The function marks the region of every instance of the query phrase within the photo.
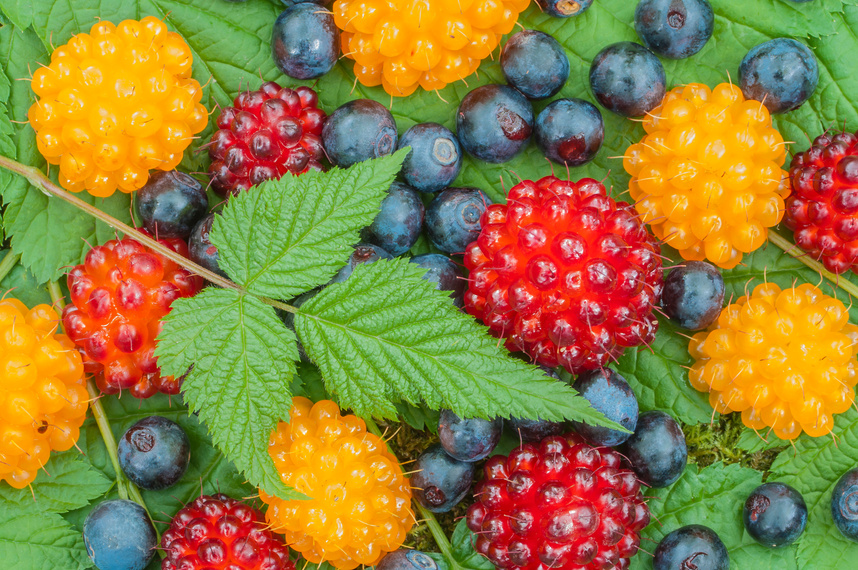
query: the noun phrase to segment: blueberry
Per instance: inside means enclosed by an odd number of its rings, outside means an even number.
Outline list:
[[[274,23],[272,39],[272,53],[275,64],[284,74],[297,79],[310,79],[319,77],[330,71],[338,59],[340,46],[339,31],[330,12],[321,9],[314,3],[306,2],[296,4],[283,11]]]
[[[503,420],[499,418],[488,420],[477,418],[463,419],[450,410],[442,409],[440,415],[438,426],[438,435],[441,445],[450,456],[461,461],[472,462],[484,459],[492,452],[500,439],[503,427]]]
[[[529,99],[543,99],[554,95],[559,92],[569,77],[570,65],[564,49],[552,36],[536,30],[524,30],[511,36],[502,49],[500,61],[502,71],[508,83],[517,89]]]
[[[708,527],[701,525],[688,525],[673,531],[663,538],[656,549],[653,560],[653,570],[729,570],[730,562],[727,549],[716,533]]]
[[[847,472],[840,478],[833,491],[831,499],[831,511],[835,525],[845,538],[858,542],[858,467]]]
[[[424,216],[424,206],[417,191],[405,184],[394,182],[388,190],[387,196],[383,200],[379,211],[371,225],[364,229],[361,236],[365,241],[379,246],[394,256],[401,255],[410,249],[419,238],[422,228]]]
[[[554,17],[566,18],[579,15],[588,9],[592,4],[594,0],[536,0],[540,8],[545,12]]]
[[[721,313],[725,292],[723,277],[718,269],[708,263],[700,261],[685,261],[684,265],[673,267],[665,280],[661,303],[662,307],[667,315],[683,328],[695,331],[705,329],[717,319]]]
[[[679,424],[669,415],[660,411],[650,411],[640,414],[634,433],[624,444],[623,451],[640,481],[650,487],[660,488],[672,485],[682,474],[687,464],[687,448],[685,436]]]
[[[421,551],[413,550],[401,549],[385,555],[375,566],[375,570],[440,570],[434,559]]]
[[[83,527],[83,535],[87,553],[97,567],[102,570],[141,570],[146,567],[155,554],[157,545],[155,530],[145,510],[135,502],[121,499],[103,501],[94,508],[85,519]]]
[[[531,136],[533,124],[533,110],[529,101],[518,90],[505,85],[488,84],[475,89],[468,93],[460,103],[457,114],[457,135],[461,144],[465,151],[477,158],[492,163],[502,163],[510,160],[524,149]]]
[[[366,99],[358,99],[344,104],[329,116],[323,128],[322,135],[323,146],[330,160],[339,167],[346,168],[358,162],[392,154],[397,144],[397,131],[395,122],[390,112],[382,104]]]
[[[410,261],[427,270],[423,278],[435,283],[437,289],[443,291],[449,291],[455,305],[459,308],[463,308],[463,295],[467,285],[467,281],[455,263],[445,255],[430,253],[412,257]]]
[[[297,4],[306,3],[313,3],[319,5],[328,5],[332,4],[333,0],[281,0],[282,3],[287,6],[292,6]],[[247,0],[240,0],[245,1]]]
[[[357,265],[365,263],[371,263],[380,259],[393,259],[393,256],[382,248],[372,244],[360,243],[354,246],[354,250],[345,266],[339,270],[337,274],[331,279],[331,283],[339,283],[345,281],[352,273]]]
[[[752,492],[744,504],[743,513],[743,522],[748,533],[758,542],[764,546],[776,548],[792,544],[803,532],[807,523],[808,510],[801,494],[795,489],[782,483],[773,482],[761,485]]]
[[[578,166],[590,161],[594,158],[601,147],[604,137],[604,123],[600,112],[593,104],[580,99],[558,99],[547,105],[537,117],[535,127],[535,142],[546,157],[559,164],[569,166]]]
[[[591,64],[589,79],[592,92],[599,102],[610,111],[626,117],[636,117],[643,116],[661,103],[665,95],[666,76],[662,64],[654,54],[642,45],[631,42],[620,42],[608,46],[598,53]]]
[[[437,192],[450,185],[459,174],[462,159],[460,146],[457,138],[450,130],[437,123],[420,123],[407,130],[400,139],[397,148],[412,147],[404,161],[400,175],[409,185],[422,192]]]
[[[186,434],[178,424],[160,416],[151,416],[140,420],[125,432],[118,444],[118,454],[120,466],[127,477],[139,487],[149,490],[158,490],[167,488],[177,483],[187,469],[190,458],[190,445]]]
[[[210,234],[215,214],[209,214],[198,222],[192,231],[188,239],[189,253],[191,260],[207,269],[224,277],[228,277],[226,273],[219,268],[219,255],[217,247],[213,245],[210,239]]]
[[[798,108],[812,95],[817,85],[819,77],[818,63],[814,55],[807,46],[793,39],[785,38],[777,38],[758,45],[751,49],[743,59],[739,68],[739,84],[745,97],[762,102],[771,113],[784,113]]]
[[[436,196],[427,209],[425,219],[425,228],[432,243],[440,250],[449,254],[458,254],[463,253],[468,245],[478,238],[481,228],[480,219],[487,206],[492,203],[488,196],[480,190],[475,188],[448,188]]]
[[[670,59],[681,59],[689,57],[701,50],[712,36],[714,25],[714,16],[712,8],[708,0],[640,0],[635,12],[635,28],[644,45],[657,54]]]
[[[204,216],[208,208],[208,201],[205,190],[197,180],[183,173],[174,171],[156,171],[151,174],[146,184],[135,193],[134,205],[144,229],[158,238],[176,238],[187,239],[198,220]]]
[[[465,497],[471,486],[475,469],[475,463],[460,461],[449,456],[439,444],[432,445],[417,459],[414,469],[416,473],[412,476],[410,481],[414,492],[414,498],[430,511],[435,513],[448,512]]]
[[[631,432],[635,430],[638,418],[639,407],[636,397],[628,383],[622,376],[610,369],[598,369],[581,374],[572,386],[580,395],[589,401],[592,407],[601,412],[609,419],[618,423]],[[598,445],[615,446],[620,444],[629,439],[632,433],[624,433],[618,430],[597,426],[592,426],[581,422],[571,421],[577,432]]]

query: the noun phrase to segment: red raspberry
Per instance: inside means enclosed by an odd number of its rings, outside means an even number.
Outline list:
[[[466,310],[482,320],[496,336],[506,337],[509,348],[524,351],[540,364],[551,367],[561,365],[574,374],[601,367],[621,354],[624,348],[651,343],[659,326],[652,309],[660,298],[663,284],[658,242],[646,231],[632,205],[611,200],[601,182],[586,178],[577,182],[563,181],[549,175],[536,182],[524,181],[511,189],[505,205],[490,205],[481,217],[481,233],[468,247],[463,261],[471,273],[465,299]]]
[[[468,526],[477,536],[475,548],[500,570],[582,570],[625,569],[629,567],[629,558],[638,551],[640,532],[650,521],[649,511],[640,494],[640,484],[632,471],[621,467],[621,455],[607,447],[590,447],[579,434],[570,433],[564,436],[553,436],[543,439],[538,446],[525,444],[515,449],[507,456],[494,456],[484,466],[485,477],[475,488],[476,502],[468,510],[466,520]]]
[[[295,570],[294,564],[290,561],[288,547],[267,528],[261,512],[223,494],[217,494],[212,496],[203,495],[179,511],[173,519],[170,527],[162,536],[161,547],[167,554],[160,564],[163,570]]]
[[[221,196],[234,195],[266,180],[281,178],[287,171],[297,175],[312,169],[322,170],[321,161],[324,154],[321,139],[321,132],[327,116],[318,106],[318,95],[308,87],[298,87],[294,90],[280,87],[276,82],[265,82],[258,91],[241,93],[235,98],[233,107],[226,107],[217,119],[218,130],[213,134],[209,151],[212,162],[208,171],[212,176],[212,188]]]
[[[815,139],[810,149],[793,157],[789,173],[793,193],[786,201],[785,223],[794,233],[796,244],[814,258],[821,261],[830,272],[838,274],[851,270],[858,274],[858,135],[845,132],[831,136],[825,133]]]

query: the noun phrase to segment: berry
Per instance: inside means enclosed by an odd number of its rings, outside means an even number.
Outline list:
[[[690,384],[698,390],[708,392],[710,403],[718,413],[741,412],[744,425],[757,430],[768,426],[780,439],[793,440],[804,430],[811,438],[828,434],[833,426],[833,414],[847,412],[854,398],[854,387],[858,380],[855,357],[858,352],[858,327],[849,323],[848,309],[838,300],[823,294],[817,287],[807,284],[782,290],[776,284],[759,284],[750,296],[744,296],[723,310],[717,322],[706,332],[696,333],[689,344],[689,352],[696,361],[688,373]]]
[[[628,440],[637,425],[639,408],[636,396],[626,380],[618,373],[610,369],[602,368],[581,374],[572,386],[580,395],[589,401],[591,406],[629,431],[631,433],[624,433],[618,430],[588,424],[576,421],[571,422],[577,432],[593,443],[604,446],[616,446]]]
[[[783,137],[773,128],[769,112],[757,102],[745,100],[738,87],[724,82],[711,90],[705,85],[693,83],[672,90],[642,122],[646,133],[641,142],[630,146],[626,151],[623,162],[625,170],[632,176],[628,189],[637,210],[656,236],[676,249],[685,260],[706,260],[723,269],[730,269],[739,264],[744,254],[752,252],[765,243],[768,228],[778,224],[783,215],[784,199],[789,193],[787,173],[781,169],[786,155]]]
[[[331,280],[331,283],[340,283],[346,280],[352,273],[357,265],[365,263],[371,263],[380,259],[393,259],[393,256],[379,246],[364,243],[360,243],[354,246],[354,251],[350,256],[347,264],[342,268],[338,272]]]
[[[96,382],[103,393],[112,394],[128,388],[136,398],[147,398],[159,391],[170,394],[178,394],[181,380],[170,377],[161,378],[155,355],[156,338],[161,329],[161,319],[169,312],[171,304],[176,298],[193,296],[202,288],[202,279],[189,273],[174,262],[148,250],[137,241],[127,238],[108,242],[89,251],[83,264],[75,266],[67,275],[71,302],[63,312],[63,326],[70,338],[80,349],[88,372],[97,373]],[[179,240],[160,240],[164,244],[182,254],[187,254],[187,246]]]
[[[759,101],[773,114],[786,112],[799,108],[813,93],[819,80],[819,67],[813,52],[805,45],[791,38],[776,38],[753,47],[743,59],[739,68],[739,85],[746,98]]]
[[[552,36],[536,30],[524,30],[511,36],[502,49],[500,61],[502,71],[508,83],[530,99],[544,99],[557,94],[567,81],[570,71],[570,65],[564,49]]]
[[[450,410],[442,409],[440,415],[438,426],[438,435],[441,446],[452,457],[460,461],[473,462],[483,459],[491,453],[499,441],[503,427],[503,422],[502,418],[487,420],[479,418],[461,418]]]
[[[5,481],[17,490],[27,487],[47,461],[52,450],[63,451],[72,447],[78,439],[90,399],[86,387],[82,361],[71,340],[65,335],[57,332],[58,315],[52,307],[42,304],[29,309],[19,300],[9,297],[0,300],[0,430],[0,482]]]
[[[435,560],[425,553],[415,550],[400,549],[385,556],[376,567],[376,570],[438,570],[439,568]]]
[[[629,42],[619,42],[608,46],[598,53],[591,64],[589,75],[590,86],[595,98],[607,109],[624,117],[637,117],[649,114],[662,100],[665,94],[666,78],[664,69],[660,61],[651,51],[637,43]]]
[[[457,114],[457,135],[464,150],[478,159],[493,163],[502,163],[510,160],[524,149],[530,139],[533,126],[533,110],[530,102],[516,89],[503,85],[489,84],[470,91],[460,103]]]
[[[179,425],[168,419],[158,416],[149,416],[137,422],[125,432],[118,444],[118,455],[120,466],[127,477],[139,487],[148,490],[159,490],[168,488],[177,483],[187,469],[190,458],[190,444],[186,434]]]
[[[481,228],[481,218],[486,209],[492,202],[485,193],[476,188],[448,188],[436,195],[426,211],[425,222],[426,231],[433,245],[440,250],[449,254],[460,254],[465,251],[466,247],[479,236]]]
[[[661,305],[668,317],[675,321],[682,328],[696,331],[705,329],[717,319],[721,312],[725,291],[724,281],[720,271],[710,264],[702,261],[688,261],[681,265],[673,268],[665,279]]]
[[[773,482],[761,485],[752,492],[744,504],[743,513],[743,522],[748,533],[758,542],[764,546],[777,548],[791,544],[803,533],[807,523],[808,510],[801,494],[795,489],[782,483]]]
[[[412,147],[402,164],[401,175],[407,184],[422,192],[437,192],[449,186],[458,175],[461,168],[462,156],[458,139],[450,130],[437,123],[422,123],[409,128],[398,141],[397,150],[407,147]]]
[[[151,15],[139,21],[126,20],[117,25],[105,20],[95,23],[89,34],[81,33],[53,51],[50,65],[34,69],[31,86],[38,99],[28,110],[29,123],[35,131],[37,147],[48,163],[58,165],[60,185],[73,192],[87,191],[93,196],[108,197],[118,190],[129,194],[147,183],[150,169],[173,170],[182,159],[184,151],[208,122],[208,112],[201,103],[202,87],[191,75],[193,53],[181,35],[168,31],[166,24]]]
[[[595,106],[588,102],[580,99],[558,99],[546,106],[537,117],[535,125],[535,142],[545,156],[556,163],[567,166],[579,166],[592,160],[600,149],[604,138],[604,124],[601,114]]]
[[[670,59],[681,59],[689,57],[700,51],[712,36],[714,25],[714,16],[712,8],[708,0],[641,0],[637,6],[634,19],[636,32],[646,47],[657,54]]]
[[[297,175],[312,169],[322,170],[321,161],[324,154],[320,137],[326,118],[325,112],[318,108],[318,96],[310,87],[282,88],[275,82],[265,82],[258,91],[240,93],[235,99],[233,106],[222,109],[217,121],[218,130],[212,136],[209,154],[212,161],[208,171],[212,176],[211,188],[221,196],[235,195],[269,179],[278,179],[288,172]]]
[[[101,570],[144,570],[154,556],[157,543],[155,530],[144,508],[130,500],[116,499],[101,502],[86,517],[83,527],[83,536],[87,553],[95,565]]]
[[[547,437],[559,435],[564,432],[564,427],[562,423],[547,421],[549,420],[534,419],[510,418],[506,423],[514,434],[523,442],[537,442]]]
[[[346,103],[332,113],[322,131],[323,146],[330,160],[339,167],[346,168],[359,162],[392,154],[397,145],[397,130],[395,122],[389,110],[379,103],[368,99],[358,99]]]
[[[858,273],[858,135],[844,132],[833,135],[824,134],[817,137],[810,149],[793,157],[789,173],[792,191],[786,202],[785,225],[794,231],[796,244],[814,258],[821,261],[826,269],[838,275],[850,270]]]
[[[655,552],[653,560],[653,570],[729,570],[730,562],[727,549],[716,533],[706,526],[694,524],[685,526],[671,532],[662,539]]]
[[[375,435],[367,432],[364,421],[355,416],[342,416],[336,404],[328,399],[314,404],[306,398],[295,397],[292,403],[289,422],[280,422],[271,435],[269,452],[284,484],[308,496],[309,500],[293,501],[283,500],[260,491],[261,498],[268,506],[266,517],[273,531],[284,535],[286,543],[314,565],[326,561],[341,570],[349,570],[360,565],[373,566],[387,553],[398,549],[416,520],[410,506],[412,484],[403,475],[398,460],[388,451],[384,441]]]
[[[550,367],[561,365],[573,374],[602,367],[628,347],[651,343],[659,324],[652,312],[661,295],[662,271],[658,245],[647,232],[634,209],[625,202],[616,202],[608,196],[604,186],[596,180],[564,181],[549,175],[536,182],[526,180],[510,189],[506,205],[490,205],[482,216],[480,237],[468,246],[464,259],[465,266],[470,271],[469,288],[465,295],[465,309],[486,324],[494,335],[506,338],[509,349],[525,352],[537,363]]]
[[[586,11],[592,4],[594,0],[536,0],[541,10],[555,17],[566,18],[579,15]]]
[[[525,444],[515,449],[507,456],[496,455],[485,464],[483,478],[475,488],[476,501],[468,510],[466,520],[468,528],[477,534],[475,549],[501,570],[518,570],[548,568],[563,570],[628,568],[629,558],[638,551],[640,532],[650,521],[649,511],[640,494],[640,486],[632,472],[621,467],[621,456],[610,448],[589,446],[577,433],[545,438],[537,445]]]
[[[381,204],[380,210],[370,226],[365,229],[362,234],[364,241],[377,245],[394,256],[398,256],[408,251],[415,244],[421,233],[424,216],[424,206],[417,191],[405,184],[393,182]]]
[[[414,465],[415,474],[411,478],[411,484],[414,491],[414,498],[429,511],[436,513],[448,512],[466,496],[471,487],[475,470],[474,463],[461,461],[450,456],[443,449],[439,443],[430,447],[421,454]]]
[[[835,525],[844,537],[858,543],[858,467],[845,473],[838,481],[832,493],[831,500],[831,511]]]
[[[463,296],[467,283],[462,273],[456,264],[445,255],[429,253],[412,257],[409,261],[425,269],[424,279],[434,282],[436,289],[443,291],[449,291],[455,305],[459,308],[463,308]]]
[[[217,247],[212,244],[210,240],[210,234],[214,218],[216,214],[212,213],[207,215],[196,224],[192,231],[188,241],[189,253],[189,258],[196,263],[224,277],[228,277],[225,272],[220,269],[219,264],[219,255]]]
[[[159,171],[151,175],[148,181],[134,196],[134,206],[141,220],[143,228],[149,233],[160,238],[178,238],[187,240],[192,230],[199,220],[205,215],[208,208],[208,199],[205,191],[199,182],[186,174],[174,170],[169,172]]]
[[[202,495],[180,510],[171,521],[170,528],[163,534],[160,545],[166,556],[161,563],[161,570],[295,570],[295,566],[289,559],[289,551],[281,539],[267,528],[263,513],[241,502],[219,493],[214,495]]]
[[[687,448],[685,436],[679,424],[670,416],[663,412],[654,410],[640,414],[634,433],[623,445],[623,453],[642,483],[650,487],[657,488],[667,487],[680,478],[687,464]]]
[[[339,31],[330,12],[320,10],[316,3],[302,2],[288,8],[280,14],[273,26],[272,44],[272,53],[275,64],[284,74],[297,79],[310,79],[319,77],[331,70],[339,56],[340,42]]]

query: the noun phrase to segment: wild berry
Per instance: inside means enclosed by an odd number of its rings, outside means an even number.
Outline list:
[[[461,418],[450,410],[442,409],[440,415],[438,426],[438,435],[440,443],[446,453],[459,461],[474,462],[485,458],[492,452],[499,441],[503,427],[503,422],[502,418],[487,420],[480,418]]]
[[[753,47],[743,59],[739,68],[739,84],[745,97],[761,102],[773,114],[786,112],[799,108],[813,93],[819,80],[819,65],[813,53],[806,45],[790,38],[776,38]]]
[[[783,483],[771,482],[759,486],[753,491],[745,502],[743,510],[743,523],[750,536],[765,547],[777,548],[792,544],[802,534],[807,524],[808,510],[802,495],[795,489]]]
[[[708,0],[640,0],[635,11],[635,28],[644,45],[657,54],[670,59],[680,59],[689,57],[700,51],[712,36],[714,25],[714,13]]]
[[[683,264],[672,268],[665,280],[661,303],[665,313],[681,327],[690,330],[702,330],[711,325],[721,313],[725,291],[723,276],[715,267],[708,263],[700,261],[688,261]]]
[[[156,533],[145,509],[133,501],[122,499],[101,501],[87,516],[83,525],[83,537],[87,553],[97,568],[104,570],[144,570],[156,553],[157,542]]]
[[[322,131],[322,140],[325,151],[332,163],[342,168],[346,168],[358,162],[392,154],[397,146],[397,131],[396,124],[389,110],[379,103],[368,99],[357,99],[346,103],[335,110],[328,119]]]
[[[490,84],[473,89],[462,100],[457,111],[457,135],[464,150],[478,159],[492,163],[502,163],[510,160],[524,149],[531,137],[534,117],[531,103],[517,90],[505,85]]]
[[[159,171],[152,174],[147,182],[134,196],[134,205],[144,229],[158,238],[178,238],[187,240],[193,228],[208,210],[208,200],[205,190],[197,180],[181,172],[173,170],[167,172]]]
[[[364,241],[377,245],[394,256],[398,256],[408,251],[415,244],[421,233],[424,219],[424,205],[416,190],[405,184],[394,182],[390,187],[373,222],[361,233]]]
[[[467,282],[458,266],[448,257],[440,254],[429,253],[415,256],[408,260],[427,270],[423,278],[435,283],[436,290],[449,291],[455,305],[459,308],[463,308],[463,295]]]
[[[639,44],[631,42],[619,42],[606,47],[596,55],[590,67],[589,78],[591,90],[596,98],[606,109],[625,117],[638,117],[648,114],[659,105],[665,95],[666,77],[662,64],[652,52]]]
[[[602,145],[604,137],[604,126],[602,115],[594,105],[581,99],[559,99],[552,102],[541,111],[537,117],[535,125],[535,142],[545,156],[556,163],[571,167],[583,165],[595,157]]]
[[[319,77],[330,71],[339,58],[340,42],[339,31],[330,12],[321,10],[314,3],[303,2],[294,4],[281,13],[274,24],[271,44],[274,62],[281,71],[290,77],[298,79],[311,79]]]
[[[339,270],[331,280],[331,283],[339,283],[345,281],[352,273],[357,265],[365,263],[371,263],[380,259],[393,259],[393,256],[381,247],[375,245],[363,243],[360,243],[354,246],[354,250],[345,266]]]
[[[844,537],[858,543],[858,467],[845,473],[838,481],[832,493],[831,500],[831,512],[835,525]]]
[[[566,18],[579,15],[583,13],[592,5],[594,0],[536,0],[541,10],[546,13],[552,16],[562,18]]]
[[[687,447],[685,435],[677,422],[669,415],[661,411],[653,410],[639,415],[634,434],[623,444],[622,451],[641,482],[649,487],[658,488],[669,486],[681,477],[687,463]]]
[[[165,489],[177,483],[187,469],[190,458],[190,443],[183,429],[176,423],[160,416],[149,416],[137,422],[125,432],[118,444],[118,455],[120,466],[127,477],[140,488],[151,490]]]
[[[591,406],[602,413],[609,419],[618,423],[630,432],[634,432],[638,418],[639,408],[636,396],[626,380],[619,373],[607,368],[603,368],[586,372],[578,376],[572,387],[583,397],[590,402]],[[613,429],[592,425],[572,420],[572,424],[577,432],[591,442],[603,446],[616,446],[627,440],[632,434]]]
[[[411,484],[414,489],[414,498],[429,511],[439,513],[448,512],[466,496],[471,487],[475,469],[474,463],[459,460],[452,457],[442,448],[440,444],[435,444],[424,451],[415,463],[413,468],[416,472],[411,478]]]
[[[376,570],[440,570],[435,560],[423,552],[411,549],[400,549],[386,555],[376,566]]]
[[[423,192],[437,192],[449,186],[458,175],[461,167],[462,155],[458,139],[450,130],[437,123],[421,123],[410,128],[401,136],[396,150],[408,147],[412,148],[402,164],[401,175],[405,182],[417,190]]]
[[[513,35],[508,39],[501,52],[500,62],[502,71],[508,83],[517,89],[528,98],[535,100],[548,98],[558,93],[565,84],[570,72],[570,65],[564,50],[557,40],[545,33],[534,30],[523,30]]]
[[[687,569],[708,570],[730,570],[730,561],[728,551],[718,535],[708,527],[698,524],[685,526],[671,532],[663,538],[656,549],[653,560],[653,570],[683,570]]]
[[[424,224],[428,236],[435,247],[447,254],[460,254],[480,235],[481,225],[481,218],[487,207],[492,203],[489,197],[478,188],[448,188],[436,195],[427,210]]]
[[[200,220],[193,229],[188,239],[189,258],[196,263],[224,277],[228,277],[225,272],[220,269],[219,264],[219,256],[217,247],[213,245],[210,239],[210,233],[212,229],[212,225],[216,214],[212,213]]]

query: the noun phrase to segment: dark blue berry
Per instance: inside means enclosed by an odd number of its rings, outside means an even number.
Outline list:
[[[198,222],[189,236],[188,241],[190,259],[196,263],[224,277],[228,277],[225,272],[220,269],[219,264],[219,255],[217,247],[213,245],[210,239],[210,234],[215,214],[209,214]]]
[[[653,570],[729,570],[730,562],[727,549],[716,533],[708,527],[694,524],[682,527],[673,531],[664,537],[656,549],[653,560]]]
[[[725,286],[721,272],[711,264],[700,261],[686,261],[683,265],[674,267],[665,280],[661,303],[666,314],[683,328],[691,330],[701,330],[706,328],[718,318],[721,312],[725,293]]]
[[[500,417],[492,420],[477,418],[463,419],[450,410],[442,409],[440,415],[438,426],[438,435],[441,445],[450,456],[461,461],[472,462],[480,460],[488,456],[494,449],[500,439],[503,427],[503,421]]]
[[[297,4],[306,3],[313,3],[319,5],[329,5],[333,3],[333,0],[281,0],[282,3],[287,6],[292,6]],[[245,1],[247,0],[240,0]]]
[[[566,18],[579,15],[588,9],[592,4],[594,0],[536,0],[540,8],[546,13],[555,17]]]
[[[340,47],[339,30],[331,13],[321,9],[314,3],[305,2],[293,5],[280,14],[273,26],[272,51],[274,62],[284,74],[297,79],[310,79],[319,77],[330,71],[338,59]]]
[[[687,463],[687,448],[685,436],[679,424],[669,415],[660,411],[649,411],[639,415],[634,434],[623,444],[623,451],[640,481],[650,487],[659,488],[668,486],[675,482],[683,473]]]
[[[344,104],[333,112],[325,123],[322,133],[323,146],[330,160],[339,167],[346,168],[358,162],[392,154],[397,144],[397,133],[395,121],[389,110],[379,103],[366,99],[358,99]]]
[[[480,190],[475,188],[448,188],[437,195],[427,209],[425,219],[425,228],[432,243],[440,250],[449,254],[460,254],[464,252],[468,244],[477,239],[481,229],[480,219],[487,206],[492,203],[488,196]]]
[[[422,192],[437,192],[449,186],[458,175],[461,168],[462,155],[458,139],[450,130],[437,123],[420,123],[407,130],[400,139],[397,148],[412,147],[404,161],[400,174],[409,185]]]
[[[635,430],[637,424],[639,408],[636,397],[628,383],[622,376],[610,369],[598,369],[580,375],[572,386],[580,395],[589,401],[592,407],[601,412],[609,419],[618,423],[631,432]],[[615,446],[621,444],[630,437],[632,433],[624,433],[618,430],[573,421],[572,424],[577,432],[594,443],[606,446]]]
[[[414,498],[430,511],[435,513],[448,512],[465,497],[471,486],[475,469],[475,463],[459,461],[448,455],[438,443],[427,449],[417,460],[414,467],[415,473],[411,477],[410,482],[414,492]]]
[[[563,47],[550,35],[534,30],[525,30],[512,35],[502,49],[500,61],[502,71],[508,83],[517,89],[528,98],[537,100],[553,96],[565,85],[570,72],[570,65]]]
[[[462,146],[468,153],[481,160],[493,163],[502,163],[510,160],[525,148],[531,136],[533,125],[533,110],[530,102],[517,90],[505,85],[488,84],[475,89],[466,95],[459,105],[457,116],[457,135]]]
[[[537,442],[547,437],[561,434],[565,431],[563,423],[539,419],[515,418],[511,418],[506,421],[506,424],[516,437],[526,442]],[[550,368],[540,366],[539,368],[548,376],[560,381],[560,378],[556,371]]]
[[[401,549],[385,555],[375,567],[376,570],[438,570],[438,566],[434,559],[421,551],[404,549]]]
[[[712,8],[708,0],[641,0],[635,11],[635,28],[644,45],[657,54],[670,59],[680,59],[689,57],[701,50],[712,36],[714,25],[714,16]]]
[[[178,424],[160,416],[151,416],[140,420],[125,432],[118,444],[118,454],[120,466],[127,477],[139,487],[148,490],[158,490],[167,488],[177,483],[187,469],[190,458],[190,445],[186,434]]]
[[[157,543],[155,530],[145,510],[135,502],[122,499],[102,501],[86,517],[83,527],[83,536],[87,552],[95,565],[102,570],[143,570],[155,555]]]
[[[455,305],[459,308],[463,308],[463,295],[467,285],[467,281],[455,263],[445,255],[430,253],[412,257],[410,261],[427,270],[423,278],[435,283],[436,289],[443,291],[449,291]]]
[[[331,279],[331,283],[339,283],[345,281],[352,273],[357,265],[365,263],[371,263],[380,259],[393,259],[393,256],[382,248],[376,245],[364,243],[360,243],[354,246],[354,250],[345,266],[339,270],[337,274]]]
[[[835,525],[845,538],[858,542],[858,467],[845,473],[839,480],[833,491],[831,499],[831,511]]]
[[[604,137],[604,123],[600,112],[593,104],[580,99],[558,99],[549,104],[537,117],[535,127],[535,142],[545,156],[556,163],[568,166],[578,166],[590,161],[594,158],[601,147]]]
[[[793,39],[785,38],[777,38],[758,45],[751,49],[743,59],[739,68],[739,84],[745,97],[762,102],[771,113],[783,113],[799,108],[813,93],[819,80],[819,70],[816,58],[807,46]]]
[[[134,204],[143,228],[158,238],[176,238],[187,239],[195,225],[206,213],[208,206],[207,195],[201,184],[195,179],[182,172],[174,171],[155,171],[144,186],[135,193]]]
[[[752,492],[744,504],[743,513],[743,522],[748,533],[758,542],[767,547],[776,548],[792,544],[803,532],[807,523],[808,510],[801,494],[795,489],[782,483],[773,482],[761,485]]]
[[[394,256],[401,255],[410,249],[418,239],[422,230],[424,215],[424,206],[417,191],[405,184],[394,182],[388,190],[387,196],[383,200],[379,211],[371,225],[362,232],[362,237],[365,241],[379,246]]]
[[[660,104],[665,95],[666,77],[662,64],[654,54],[642,45],[631,42],[620,42],[608,46],[598,53],[591,64],[589,79],[592,92],[597,99],[606,109],[626,117],[638,117],[644,115]]]

